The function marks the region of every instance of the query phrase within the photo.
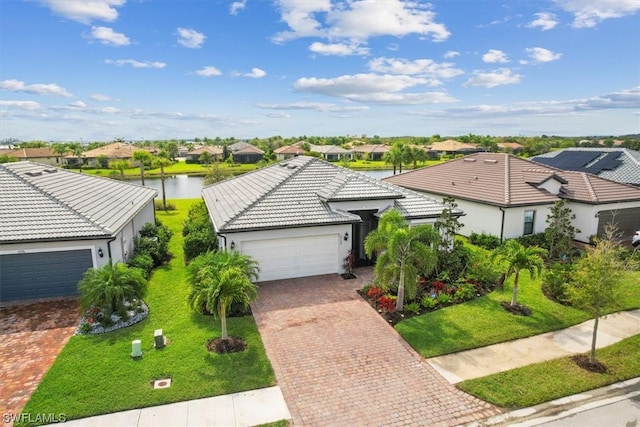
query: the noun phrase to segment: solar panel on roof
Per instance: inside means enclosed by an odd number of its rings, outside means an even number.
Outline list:
[[[596,151],[564,151],[552,158],[540,158],[535,160],[544,164],[564,170],[581,171],[585,171],[585,166],[600,156],[602,152]]]
[[[622,153],[620,152],[608,152],[600,159],[594,164],[588,168],[588,172],[594,174],[598,174],[604,170],[613,170],[617,168],[623,162],[619,158]]]

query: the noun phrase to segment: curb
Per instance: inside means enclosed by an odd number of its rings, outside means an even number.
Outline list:
[[[578,394],[543,403],[532,407],[520,409],[463,425],[465,427],[481,427],[498,426],[527,427],[536,426],[556,420],[564,418],[577,413],[608,405],[640,395],[640,377],[632,379]]]

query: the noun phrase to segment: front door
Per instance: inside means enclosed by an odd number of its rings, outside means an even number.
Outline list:
[[[378,220],[374,215],[378,210],[362,210],[360,211],[351,211],[349,212],[360,216],[362,222],[357,224],[353,224],[352,229],[353,230],[352,249],[355,255],[355,262],[356,266],[367,266],[375,264],[375,255],[371,260],[367,257],[364,246],[364,241],[369,232],[377,228]]]

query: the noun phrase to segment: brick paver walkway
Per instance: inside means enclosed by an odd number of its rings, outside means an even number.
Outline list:
[[[452,386],[419,356],[355,291],[372,278],[372,269],[356,270],[358,278],[354,280],[344,280],[335,275],[260,283],[258,300],[252,307],[264,344],[296,426],[453,426],[499,414],[497,408],[466,394]]]
[[[16,414],[20,412],[68,340],[73,334],[80,318],[78,306],[75,300],[59,300],[0,308],[0,414]]]

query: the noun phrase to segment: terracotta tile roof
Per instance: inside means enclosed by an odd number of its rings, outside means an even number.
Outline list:
[[[351,151],[355,153],[384,153],[389,151],[390,149],[388,146],[380,144],[376,145],[367,145],[355,146],[351,148]]]
[[[283,146],[278,148],[273,151],[276,154],[289,154],[294,155],[303,154],[304,150],[299,146],[293,145],[289,145],[291,146]]]
[[[64,239],[79,239],[111,237],[127,224],[130,219],[157,195],[156,190],[110,179],[80,173],[26,161],[12,163],[0,164],[0,243]]]
[[[443,205],[427,196],[377,180],[361,173],[340,167],[320,159],[306,156],[298,156],[286,161],[239,176],[204,188],[202,194],[217,231],[226,232],[272,229],[333,224],[356,223],[361,221],[360,216],[332,209],[330,202],[382,199],[393,199],[393,206],[398,209],[409,219],[438,217],[442,213]]]
[[[433,143],[430,147],[431,151],[451,152],[458,151],[477,151],[478,147],[475,145],[462,143],[458,141],[452,140],[445,140],[445,141]]]
[[[598,204],[622,201],[640,200],[640,188],[615,182],[582,172],[563,171],[523,159],[510,154],[498,153],[476,153],[465,157],[386,178],[385,181],[418,191],[436,194],[449,195],[458,198],[477,201],[499,206],[511,206],[554,203],[560,197],[587,203]],[[550,180],[556,180],[561,191],[558,195],[550,193],[542,185]]]
[[[213,155],[217,155],[219,156],[223,154],[223,150],[221,147],[215,146],[203,146],[201,147],[188,152],[187,155],[199,155],[204,153],[208,153]]]
[[[116,143],[109,144],[95,149],[86,151],[83,153],[83,157],[88,158],[97,158],[101,156],[105,156],[109,158],[116,159],[128,159],[133,158],[133,152],[141,149],[130,145],[125,143],[116,142]]]
[[[22,148],[14,150],[9,150],[6,154],[10,157],[21,160],[26,160],[40,158],[48,158],[60,156],[49,147],[39,147],[37,148]]]

